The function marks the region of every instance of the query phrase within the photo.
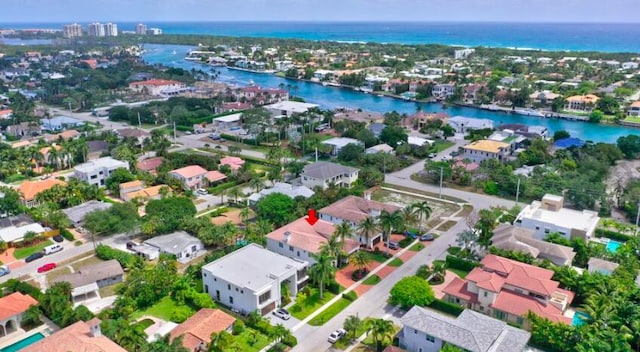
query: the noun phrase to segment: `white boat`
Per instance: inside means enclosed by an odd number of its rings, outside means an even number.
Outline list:
[[[176,50],[173,50],[172,54],[175,55],[177,54]]]
[[[541,117],[545,117],[545,115],[539,111],[534,109],[528,108],[517,108],[512,111],[515,113],[521,115],[530,116]]]

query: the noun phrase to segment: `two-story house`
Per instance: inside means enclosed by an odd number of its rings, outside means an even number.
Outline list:
[[[204,187],[205,175],[209,172],[202,167],[198,165],[192,165],[170,171],[168,174],[182,182],[184,188],[194,190]]]
[[[256,311],[264,315],[281,306],[282,292],[282,284],[288,285],[290,295],[295,296],[308,280],[307,268],[309,264],[305,261],[292,259],[270,251],[256,244],[250,244],[237,250],[202,267],[202,277],[205,293],[209,294],[214,300],[244,314]]]
[[[446,345],[456,346],[464,351],[479,352],[511,351],[516,352],[522,352],[527,344],[531,334],[526,331],[510,326],[504,322],[473,311],[466,309],[456,318],[450,317],[429,309],[415,306],[401,318],[403,327],[398,336],[399,346],[411,352],[438,352]]]
[[[578,238],[589,241],[594,235],[600,219],[597,212],[589,210],[576,210],[563,208],[564,198],[561,196],[546,194],[541,201],[535,201],[523,208],[516,218],[514,225],[536,231],[533,236],[537,239],[544,240],[546,236],[552,233],[558,233],[562,236],[568,239]]]
[[[479,163],[485,160],[491,159],[495,159],[499,161],[503,161],[510,154],[511,148],[509,143],[491,140],[478,140],[462,147],[463,152],[462,157],[464,159],[468,159],[474,162]]]
[[[358,178],[359,169],[334,163],[321,161],[306,165],[301,174],[302,184],[311,189],[318,187],[324,190],[328,188],[332,184],[341,187],[350,187]]]
[[[123,168],[129,170],[129,165],[127,162],[114,159],[110,157],[105,157],[93,160],[92,160],[74,167],[74,173],[73,177],[82,180],[92,185],[96,185],[101,187],[105,185],[105,181],[116,169]]]
[[[313,256],[319,254],[323,245],[327,243],[329,238],[334,234],[335,230],[334,224],[328,221],[320,220],[310,223],[305,216],[273,231],[266,236],[268,250],[283,255],[287,257],[306,261],[311,265],[315,264],[316,260]],[[343,252],[348,256],[358,251],[359,247],[359,243],[353,239],[347,238],[343,244]]]
[[[353,196],[348,196],[328,206],[323,208],[318,211],[320,219],[335,224],[339,224],[345,221],[349,222],[354,229],[354,235],[358,242],[364,245],[368,248],[372,248],[376,244],[380,242],[382,238],[381,231],[368,238],[357,232],[357,228],[361,222],[370,217],[376,220],[380,215],[383,210],[393,212],[400,209],[400,207],[371,200],[369,193],[366,193],[364,198]]]
[[[506,321],[522,325],[529,311],[539,316],[555,322],[570,324],[572,319],[562,315],[573,300],[574,293],[560,288],[558,282],[552,280],[553,271],[490,254],[481,261],[481,267],[476,267],[463,279],[456,278],[447,285],[443,290],[446,300]]]
[[[590,112],[595,108],[597,103],[600,98],[592,94],[585,95],[577,95],[566,98],[565,103],[564,109],[567,110],[579,111]]]

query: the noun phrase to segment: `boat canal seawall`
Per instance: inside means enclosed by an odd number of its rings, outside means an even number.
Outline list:
[[[282,84],[292,86],[292,94],[301,97],[309,102],[317,104],[326,109],[332,109],[343,107],[383,113],[394,111],[401,113],[412,114],[421,109],[426,112],[444,112],[451,116],[460,116],[490,119],[497,125],[502,124],[516,124],[539,125],[547,128],[552,135],[554,131],[565,130],[575,137],[596,142],[616,143],[617,138],[631,134],[640,134],[640,130],[626,126],[597,124],[559,119],[536,117],[485,110],[463,106],[452,106],[444,108],[441,104],[417,102],[357,92],[352,89],[337,88],[320,84],[289,79],[270,74],[258,74],[235,70],[230,70],[224,67],[213,67],[205,64],[188,61],[183,59],[193,47],[180,45],[150,44],[145,44],[143,58],[148,64],[157,64],[189,70],[193,69],[208,72],[215,70],[219,72],[217,81],[238,86],[246,86],[252,83],[265,87],[276,88]],[[177,55],[172,55],[175,49]]]

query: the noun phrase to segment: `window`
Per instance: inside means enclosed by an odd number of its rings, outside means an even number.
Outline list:
[[[292,253],[294,251],[294,247],[293,246],[289,246],[289,249]]]
[[[229,283],[228,286],[228,290],[231,290],[231,287]]]
[[[484,297],[488,297],[488,292],[487,291],[483,291],[483,295]]]
[[[550,229],[549,228],[545,228],[544,230],[545,234],[546,234],[550,233]]]
[[[270,299],[271,297],[271,291],[267,291],[259,296],[259,304],[261,304]]]
[[[417,334],[417,330],[414,329],[414,334]]]
[[[481,305],[479,308],[479,309],[482,313],[484,310],[484,306]]]
[[[540,227],[538,226],[536,226],[536,230],[540,230]]]
[[[285,247],[284,246],[284,245],[281,241],[279,244],[280,249],[281,248]]]
[[[235,290],[237,292],[240,290],[236,287]]]
[[[214,281],[218,282],[217,281],[217,278],[214,277]]]
[[[300,251],[297,251],[297,256],[300,257]]]
[[[523,323],[523,319],[522,317],[518,317],[517,320],[517,324],[522,325]]]
[[[435,342],[435,338],[433,336],[426,334],[426,340],[433,343]]]
[[[233,304],[233,296],[229,296],[229,300],[230,304]]]
[[[202,274],[204,275],[202,276],[207,277],[207,274],[205,273]]]

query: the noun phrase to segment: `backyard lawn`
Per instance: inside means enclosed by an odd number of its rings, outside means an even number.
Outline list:
[[[250,328],[246,327],[244,331],[238,335],[233,337],[236,345],[237,345],[239,351],[245,351],[256,352],[261,350],[271,342],[271,339],[259,332]]]
[[[324,299],[320,300],[319,293],[318,289],[313,288],[310,295],[305,300],[301,306],[297,302],[289,308],[291,315],[300,320],[304,319],[327,302],[331,300],[335,295],[325,289],[323,292],[323,298]]]
[[[159,301],[155,304],[143,311],[137,311],[132,314],[132,318],[136,319],[141,317],[147,315],[153,316],[167,321],[171,321],[173,313],[178,307],[176,303],[170,296],[166,296]],[[191,315],[196,312],[189,307],[184,306],[191,310]]]
[[[34,253],[42,251],[44,248],[54,243],[50,240],[46,240],[46,241],[41,242],[33,246],[21,248],[17,248],[14,252],[14,257],[17,259],[21,259],[25,258]]]

